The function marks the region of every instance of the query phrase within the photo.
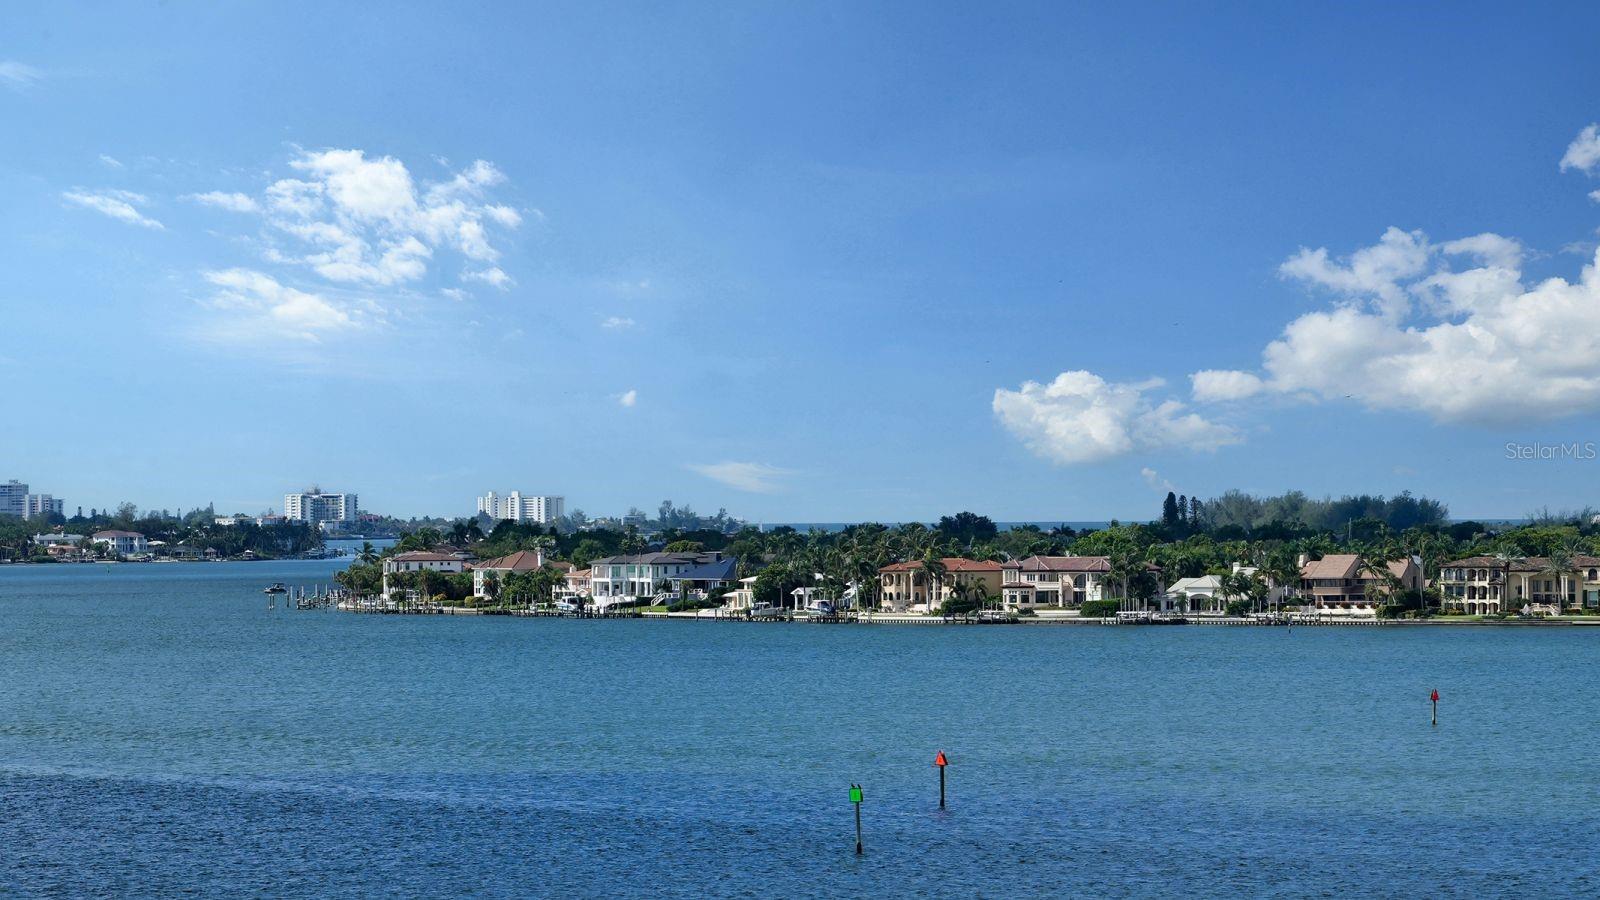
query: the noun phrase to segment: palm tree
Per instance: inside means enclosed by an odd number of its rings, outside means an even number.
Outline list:
[[[358,556],[358,560],[363,564],[370,565],[376,563],[380,556],[370,541],[364,541]]]
[[[1384,604],[1380,601],[1388,600],[1404,590],[1404,585],[1400,577],[1389,568],[1389,560],[1383,558],[1380,552],[1375,560],[1364,563],[1364,574],[1371,576],[1366,579],[1365,592],[1368,601],[1375,610]]]
[[[1564,544],[1551,549],[1539,574],[1555,576],[1559,584],[1559,597],[1556,605],[1558,615],[1564,611],[1568,594],[1569,578],[1576,568],[1574,560],[1575,554],[1569,545]]]
[[[1133,579],[1144,573],[1146,564],[1142,557],[1129,545],[1119,545],[1113,549],[1108,557],[1108,568],[1105,577],[1118,583],[1121,591],[1120,597],[1123,608],[1132,610],[1132,598],[1130,587]]]
[[[922,570],[928,591],[927,598],[928,612],[933,612],[935,606],[934,601],[938,589],[946,584],[948,577],[948,568],[936,548],[930,545],[924,551],[922,561]]]

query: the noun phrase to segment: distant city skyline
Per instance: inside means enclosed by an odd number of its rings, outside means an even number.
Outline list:
[[[672,500],[761,522],[916,521],[968,508],[1000,521],[1149,519],[1165,493],[1421,494],[1448,502],[1453,516],[1495,518],[1590,504],[1600,460],[1516,457],[1505,446],[1581,444],[1600,435],[1600,104],[1593,4],[1537,18],[1490,6],[1103,7],[1041,4],[1007,17],[908,3],[619,11],[602,5],[394,8],[374,35],[367,10],[288,2],[217,7],[59,6],[11,10],[1,62],[0,303],[11,339],[3,348],[0,453],[11,474],[87,510],[120,504],[258,513],[313,477],[360,494],[363,507],[398,515],[466,515],[485,485],[536,485],[595,516]]]

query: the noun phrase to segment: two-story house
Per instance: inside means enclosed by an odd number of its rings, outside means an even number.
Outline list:
[[[1357,554],[1330,554],[1318,560],[1303,563],[1301,573],[1303,592],[1319,612],[1375,615],[1378,597],[1389,589],[1389,580],[1374,570]],[[1408,558],[1382,564],[1393,577],[1401,590],[1420,590],[1422,586],[1422,571],[1416,559]]]
[[[988,598],[1000,599],[1003,579],[1003,569],[1000,563],[959,558],[942,558],[946,576],[934,584],[924,571],[924,565],[921,559],[892,564],[879,569],[880,605],[894,611],[937,611],[946,600],[953,599],[963,591],[970,593],[985,592]]]
[[[1542,557],[1511,558],[1478,556],[1450,561],[1442,564],[1437,582],[1445,609],[1472,614],[1499,614],[1520,612],[1526,609],[1552,613],[1567,609],[1600,607],[1600,557],[1581,555],[1572,558],[1571,569],[1559,573],[1549,559]]]

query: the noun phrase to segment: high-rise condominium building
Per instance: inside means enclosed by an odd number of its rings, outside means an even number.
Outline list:
[[[284,500],[284,515],[287,520],[297,522],[306,522],[318,525],[329,522],[353,522],[357,519],[358,499],[354,493],[325,493],[320,488],[312,487],[303,492],[286,494]]]
[[[27,515],[27,501],[29,486],[14,479],[4,483],[0,483],[0,514],[22,517]]]
[[[14,479],[0,484],[0,515],[9,515],[21,517],[33,517],[53,513],[64,513],[64,501],[56,498],[49,494],[29,494],[29,485]]]
[[[525,496],[514,490],[504,497],[490,491],[477,499],[478,512],[495,520],[508,520],[546,525],[564,515],[564,498],[560,496]]]

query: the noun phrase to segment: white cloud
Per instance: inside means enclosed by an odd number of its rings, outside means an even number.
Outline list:
[[[480,281],[502,290],[508,289],[510,285],[514,283],[513,279],[498,267],[492,267],[484,270],[468,271],[462,275],[463,280],[472,281]]]
[[[1232,370],[1202,370],[1190,375],[1193,399],[1199,402],[1213,402],[1245,399],[1259,393],[1264,387],[1262,380],[1252,373]]]
[[[1139,471],[1142,477],[1150,488],[1159,492],[1171,491],[1175,489],[1171,482],[1161,477],[1157,471],[1149,467],[1144,467]]]
[[[117,169],[124,169],[124,164],[112,156],[105,154],[99,154],[99,161],[104,165],[110,168]]]
[[[164,230],[162,223],[141,213],[134,204],[142,204],[148,201],[145,196],[133,192],[118,190],[87,191],[80,189],[63,193],[63,198],[69,202],[101,213],[117,220],[157,230]]]
[[[601,327],[608,329],[629,328],[636,324],[633,318],[617,316],[611,316],[602,321]]]
[[[1407,307],[1407,294],[1399,283],[1425,271],[1431,250],[1424,235],[1419,231],[1407,232],[1391,226],[1384,234],[1378,244],[1358,250],[1343,261],[1334,261],[1326,248],[1310,249],[1303,247],[1280,266],[1280,274],[1326,288],[1351,298],[1370,298],[1384,312],[1394,315],[1403,314]]]
[[[276,241],[263,252],[270,262],[307,266],[328,281],[344,284],[397,285],[422,279],[440,249],[451,248],[479,266],[461,275],[505,290],[514,281],[494,263],[502,256],[494,243],[495,234],[520,226],[521,216],[507,205],[485,202],[485,195],[506,178],[493,164],[479,159],[443,183],[419,185],[403,162],[391,156],[370,157],[361,149],[302,151],[288,162],[296,175],[278,179],[266,187],[260,198],[218,191],[189,195],[195,201],[242,212],[258,212],[284,241]]]
[[[793,474],[793,471],[772,466],[765,463],[725,461],[711,464],[689,464],[687,468],[722,484],[743,491],[757,493],[772,493],[781,489],[783,479]]]
[[[1577,169],[1587,174],[1593,174],[1600,163],[1600,124],[1592,124],[1582,130],[1567,148],[1560,162],[1560,171],[1565,172],[1571,169]]]
[[[457,302],[463,302],[470,296],[467,292],[458,288],[443,288],[439,291],[442,295]]]
[[[212,191],[203,193],[184,195],[183,199],[189,200],[204,205],[235,212],[250,213],[258,211],[259,207],[255,200],[247,194],[235,192]]]
[[[361,221],[397,224],[406,221],[417,209],[414,185],[408,170],[399,160],[387,156],[369,161],[362,150],[329,150],[304,154],[290,163],[291,167],[310,173],[340,211],[350,217]]]
[[[501,205],[490,205],[483,207],[483,212],[487,217],[501,225],[510,228],[516,228],[521,224],[522,218],[517,211],[509,207]]]
[[[1062,464],[1092,463],[1136,452],[1171,449],[1212,450],[1240,441],[1234,429],[1184,411],[1184,405],[1172,399],[1156,401],[1146,395],[1162,386],[1160,379],[1137,383],[1111,383],[1088,371],[1061,372],[1051,383],[1024,382],[1018,390],[996,389],[992,406],[1002,425],[1036,454]]]
[[[44,77],[44,73],[35,67],[13,60],[0,61],[0,83],[13,90],[22,91],[28,89]]]
[[[637,402],[638,396],[636,389],[630,389],[617,396],[617,401],[619,405],[625,408],[631,408],[635,406]]]
[[[316,342],[328,334],[359,328],[362,324],[363,313],[320,295],[299,290],[282,284],[270,276],[253,270],[236,268],[202,273],[205,279],[218,289],[204,304],[219,314],[206,336],[221,340],[245,340],[283,336]]]
[[[1372,409],[1420,412],[1439,422],[1502,424],[1538,422],[1600,410],[1600,260],[1591,260],[1575,282],[1553,277],[1529,288],[1521,280],[1522,245],[1496,235],[1482,235],[1432,246],[1416,232],[1416,245],[1428,247],[1436,270],[1401,287],[1428,302],[1419,310],[1398,317],[1383,309],[1344,304],[1298,316],[1263,350],[1261,388],[1285,394],[1324,400],[1352,399]],[[1223,399],[1221,375],[1202,371],[1194,375],[1197,399]],[[1450,262],[1465,255],[1478,265],[1462,269],[1451,269]],[[1392,228],[1385,235],[1407,234]]]

